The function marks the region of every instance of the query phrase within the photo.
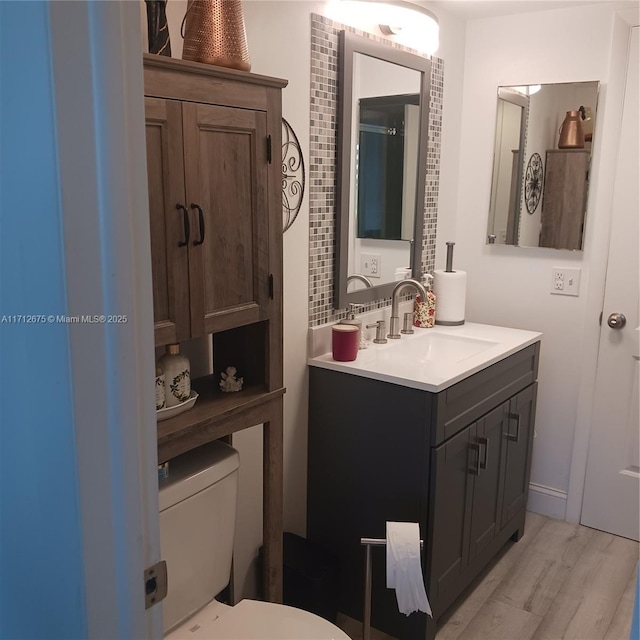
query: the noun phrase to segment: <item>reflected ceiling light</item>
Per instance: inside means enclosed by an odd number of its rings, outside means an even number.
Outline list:
[[[513,90],[519,93],[524,96],[530,96],[540,91],[542,86],[538,84],[539,85],[534,85],[516,86],[512,87]]]
[[[327,15],[337,21],[359,29],[373,33],[377,31],[387,37],[393,38],[395,42],[422,52],[431,55],[437,51],[439,44],[439,24],[436,16],[424,7],[402,0],[334,0],[327,8]]]

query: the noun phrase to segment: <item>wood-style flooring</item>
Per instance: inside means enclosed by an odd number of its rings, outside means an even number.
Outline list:
[[[509,542],[493,563],[469,586],[438,626],[437,640],[629,640],[640,546],[636,542],[599,531],[534,514],[528,512],[524,537],[517,543]],[[362,623],[340,615],[338,623],[353,640],[362,640]],[[393,640],[387,635],[372,629],[372,640]]]

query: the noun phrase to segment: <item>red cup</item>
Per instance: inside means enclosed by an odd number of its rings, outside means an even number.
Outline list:
[[[355,325],[338,324],[332,327],[332,355],[334,360],[339,361],[354,361],[357,355],[359,343],[359,328]]]

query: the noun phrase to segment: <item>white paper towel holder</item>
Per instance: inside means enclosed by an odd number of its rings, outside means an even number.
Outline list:
[[[453,268],[453,248],[456,242],[446,241],[447,249],[445,273],[455,273],[455,270]],[[437,297],[438,293],[436,290],[436,315],[435,324],[443,326],[459,326],[465,324],[465,319],[458,320],[454,321],[442,320],[437,318]]]

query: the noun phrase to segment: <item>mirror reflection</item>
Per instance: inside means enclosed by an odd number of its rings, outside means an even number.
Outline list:
[[[359,119],[358,128],[359,136],[356,148],[355,171],[357,190],[355,209],[358,238],[394,240],[413,240],[413,205],[417,172],[417,149],[419,114],[419,93],[415,94],[380,96],[359,99],[358,107]],[[409,267],[409,255],[405,264]],[[419,91],[419,76],[416,83]]]
[[[341,35],[339,151],[338,210],[335,299],[337,308],[345,308],[349,302],[367,302],[390,296],[395,281],[411,276],[420,264],[421,243],[414,240],[421,237],[424,208],[425,145],[419,142],[425,138],[427,116],[429,60],[343,31]]]
[[[487,243],[578,250],[582,249],[589,182],[589,174],[599,82],[542,84],[498,87],[494,154],[487,236]]]

